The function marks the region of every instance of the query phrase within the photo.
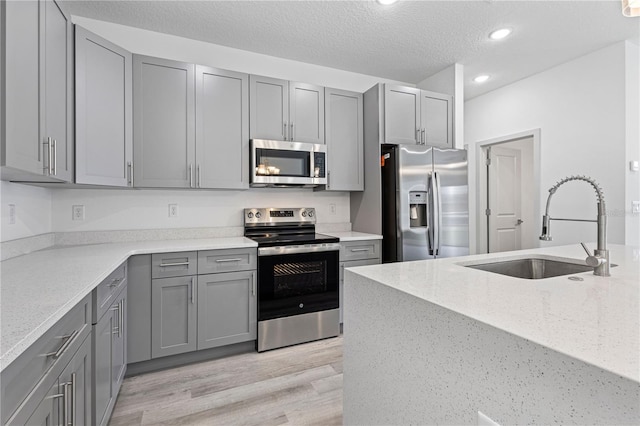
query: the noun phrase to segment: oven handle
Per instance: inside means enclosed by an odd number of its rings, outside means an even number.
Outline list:
[[[291,254],[324,252],[333,251],[340,251],[340,243],[327,243],[320,245],[311,245],[303,246],[305,245],[286,246],[264,247],[258,249],[258,256],[267,256]]]

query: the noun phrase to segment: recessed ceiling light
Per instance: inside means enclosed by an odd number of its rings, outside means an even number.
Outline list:
[[[479,75],[472,80],[477,83],[481,83],[486,82],[489,78],[489,76],[487,75]]]
[[[494,31],[489,34],[489,38],[493,40],[499,40],[504,38],[511,34],[512,30],[508,28],[503,28]]]
[[[395,3],[399,0],[376,0],[379,4],[384,5],[390,5]]]

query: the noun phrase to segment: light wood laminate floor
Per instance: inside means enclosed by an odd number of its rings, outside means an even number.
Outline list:
[[[184,425],[338,425],[342,424],[342,336],[262,353],[249,353],[136,376],[125,379],[110,422],[110,426],[159,424]]]

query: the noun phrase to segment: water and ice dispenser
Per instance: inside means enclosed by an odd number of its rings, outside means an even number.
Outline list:
[[[427,206],[427,191],[409,191],[409,202],[410,226],[411,228],[418,227],[428,227]]]

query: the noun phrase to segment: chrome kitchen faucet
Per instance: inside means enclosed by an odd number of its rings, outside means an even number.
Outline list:
[[[586,264],[594,268],[594,274],[600,276],[610,276],[609,252],[606,247],[606,230],[607,222],[604,195],[602,190],[598,184],[592,178],[585,176],[571,176],[561,180],[549,189],[549,195],[547,200],[545,214],[543,215],[542,230],[542,234],[539,238],[544,241],[551,241],[550,230],[550,224],[551,220],[575,221],[584,222],[597,222],[597,248],[593,255],[584,243],[580,243],[587,254]],[[550,202],[553,195],[562,184],[575,180],[579,180],[587,182],[595,189],[598,201],[597,206],[598,213],[597,220],[552,218],[549,215]]]

